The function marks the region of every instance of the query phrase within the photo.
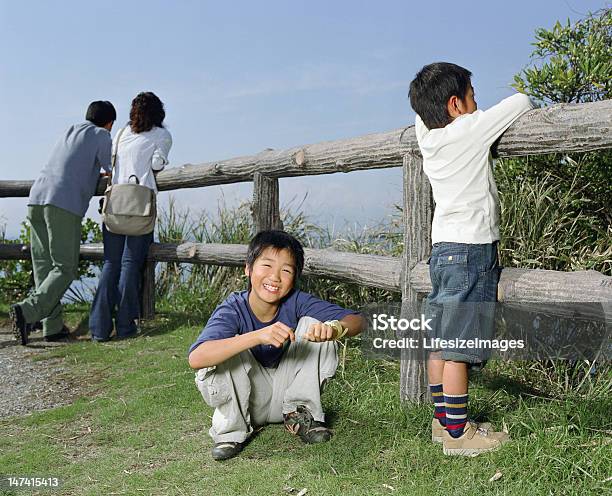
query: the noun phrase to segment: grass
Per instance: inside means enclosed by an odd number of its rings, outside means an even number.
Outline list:
[[[238,458],[220,464],[210,458],[211,441],[207,434],[212,412],[201,399],[186,360],[186,352],[217,303],[231,291],[244,286],[241,269],[171,263],[158,265],[157,284],[160,312],[155,321],[146,324],[143,338],[103,345],[82,341],[37,356],[37,360],[59,357],[86,394],[70,405],[20,418],[0,419],[0,474],[55,475],[65,480],[61,495],[153,494],[254,495],[295,494],[307,487],[308,495],[415,494],[504,494],[595,494],[612,492],[611,396],[612,378],[609,365],[599,366],[599,376],[578,386],[567,377],[580,376],[582,368],[555,363],[492,363],[473,383],[470,392],[471,416],[507,427],[515,441],[498,452],[471,459],[446,457],[429,439],[431,406],[401,406],[398,398],[399,364],[364,359],[355,341],[346,349],[346,359],[322,397],[335,436],[329,444],[308,447],[276,425],[262,429]],[[551,180],[525,184],[507,175],[502,197],[504,213],[502,256],[508,266],[567,269],[594,268],[610,274],[610,231],[597,231],[596,244],[588,234],[589,219],[568,195],[559,197]],[[161,215],[158,231],[160,242],[191,240],[200,242],[245,243],[252,231],[248,204],[231,210],[221,206],[216,217],[176,210],[173,205]],[[379,227],[342,235],[310,225],[302,214],[284,210],[284,225],[308,247],[397,256],[403,251],[399,217]],[[320,278],[304,278],[300,288],[348,307],[361,308],[365,303],[397,300],[398,294]],[[87,306],[71,306],[66,314],[70,326],[87,330]],[[0,318],[6,318],[7,303],[0,303]],[[489,479],[498,472],[503,476],[493,482]]]
[[[308,447],[276,425],[264,428],[237,458],[219,464],[210,458],[211,439],[207,436],[212,410],[202,402],[186,360],[186,350],[202,327],[200,319],[166,310],[145,326],[145,336],[135,340],[102,344],[80,341],[46,353],[43,358],[60,357],[77,380],[87,382],[90,392],[73,404],[24,417],[0,420],[0,472],[8,474],[54,475],[64,480],[61,495],[155,494],[252,495],[294,494],[306,487],[309,495],[466,494],[589,494],[610,492],[612,464],[609,417],[611,409],[609,390],[585,396],[570,393],[562,398],[550,398],[493,368],[476,378],[471,394],[472,415],[492,421],[497,426],[507,425],[515,441],[500,451],[470,459],[444,457],[439,446],[429,442],[430,406],[401,407],[398,398],[399,367],[397,363],[365,360],[357,347],[349,346],[344,362],[322,397],[335,435],[330,443]],[[72,324],[85,320],[87,307],[73,307],[67,314]],[[499,480],[488,482],[498,470],[503,475]]]

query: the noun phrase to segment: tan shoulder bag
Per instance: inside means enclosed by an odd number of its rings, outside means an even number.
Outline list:
[[[112,185],[112,175],[114,171],[120,139],[126,128],[124,127],[119,131],[112,161],[112,167],[108,185],[105,191],[101,214],[103,223],[111,233],[134,236],[149,234],[154,230],[156,218],[156,195],[154,191],[145,186],[138,184],[138,179],[135,175],[137,183],[117,184]]]

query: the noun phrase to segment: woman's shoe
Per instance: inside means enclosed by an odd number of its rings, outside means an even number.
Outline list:
[[[43,339],[47,342],[54,342],[73,339],[73,337],[69,329],[65,326],[64,325],[60,332],[52,335],[44,336]]]

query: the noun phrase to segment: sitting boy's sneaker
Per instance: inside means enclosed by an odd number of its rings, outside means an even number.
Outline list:
[[[9,312],[9,316],[11,320],[13,333],[17,341],[19,341],[21,345],[26,345],[28,341],[28,325],[26,324],[24,316],[20,306],[15,304],[10,307]]]
[[[324,426],[322,422],[315,421],[312,415],[306,407],[299,405],[296,412],[284,414],[284,425],[286,430],[292,434],[299,436],[304,443],[311,444],[326,442],[330,440],[332,436],[332,431]]]
[[[238,455],[242,451],[243,447],[243,443],[235,442],[221,442],[215,444],[213,448],[211,453],[213,459],[218,461],[232,458]]]
[[[443,434],[446,430],[444,425],[443,427],[436,418],[432,418],[432,442],[437,443],[443,443]],[[492,426],[489,422],[480,423],[470,420],[467,421],[474,424],[478,427],[489,431],[493,431]]]
[[[447,455],[470,456],[476,456],[481,453],[495,450],[511,439],[506,432],[497,432],[486,429],[474,423],[468,422],[465,427],[463,434],[459,438],[454,438],[445,430],[443,433],[443,452]]]

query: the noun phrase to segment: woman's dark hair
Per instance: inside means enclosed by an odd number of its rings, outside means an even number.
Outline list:
[[[116,110],[110,101],[94,101],[88,107],[85,118],[96,126],[102,127],[116,120]]]
[[[467,95],[471,80],[471,71],[452,63],[439,62],[424,66],[416,75],[410,85],[409,94],[410,102],[413,109],[420,117],[428,129],[442,128],[449,124],[452,120],[448,113],[447,106],[448,100],[454,95],[463,101]]]
[[[141,92],[133,99],[130,112],[130,125],[132,132],[139,133],[151,130],[154,127],[163,127],[163,121],[165,117],[165,112],[163,103],[153,92]]]
[[[304,251],[302,246],[296,238],[286,232],[279,230],[268,230],[266,231],[261,231],[252,238],[248,246],[246,261],[247,267],[252,267],[255,262],[266,248],[272,247],[278,250],[284,249],[288,249],[293,256],[296,268],[296,275],[295,280],[299,277],[303,269],[304,263]]]

